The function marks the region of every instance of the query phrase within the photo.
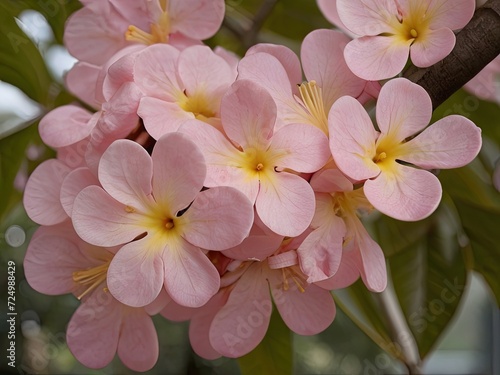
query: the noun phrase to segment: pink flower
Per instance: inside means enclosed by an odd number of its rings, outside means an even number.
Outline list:
[[[500,105],[500,56],[489,63],[486,67],[464,86],[466,90],[472,93],[481,99],[495,102]]]
[[[214,188],[201,192],[206,173],[205,161],[197,147],[183,134],[172,133],[158,139],[151,157],[139,144],[126,140],[118,140],[111,145],[102,156],[99,166],[99,180],[103,188],[94,185],[86,188],[76,197],[72,217],[77,233],[86,241],[97,246],[110,246],[123,245],[111,262],[107,279],[109,290],[121,302],[131,306],[143,306],[152,302],[158,295],[164,284],[168,293],[177,303],[192,307],[201,306],[218,291],[220,282],[217,270],[200,248],[214,250],[223,250],[239,244],[248,234],[253,221],[252,205],[243,194],[229,187]]]
[[[318,282],[319,286],[329,289],[336,289],[350,285],[361,276],[365,284],[371,291],[380,292],[384,290],[387,284],[386,268],[384,255],[380,247],[369,235],[358,216],[374,209],[365,197],[362,187],[353,191],[353,184],[337,169],[333,167],[324,169],[316,173],[311,179],[311,185],[315,191],[316,197],[316,213],[311,226],[314,230],[307,236],[298,249],[299,263],[302,270],[308,277],[307,282]]]
[[[332,296],[329,292],[313,284],[307,283],[297,264],[297,256],[295,249],[303,238],[293,239],[286,239],[274,255],[261,262],[245,262],[233,271],[224,275],[221,282],[222,289],[211,301],[192,317],[190,329],[190,339],[194,348],[199,355],[212,359],[221,355],[234,358],[247,354],[261,342],[267,331],[272,310],[273,302],[287,326],[296,333],[303,335],[314,335],[326,329],[334,319],[336,310]]]
[[[97,65],[102,65],[114,54],[132,43],[146,45],[158,43],[168,43],[180,48],[195,44],[214,35],[221,25],[224,14],[224,0],[142,0],[130,2],[129,0],[112,0],[108,1],[92,0],[85,3],[83,8],[73,14],[68,20],[65,30],[64,41],[70,53],[78,59],[87,62]]]
[[[73,354],[81,363],[90,368],[101,368],[109,364],[116,353],[127,367],[135,371],[147,371],[153,367],[158,358],[158,339],[152,320],[145,308],[134,308],[120,304],[106,289],[106,274],[115,249],[108,249],[92,246],[81,240],[74,231],[70,221],[54,226],[41,226],[34,235],[28,247],[24,263],[25,275],[30,285],[39,292],[50,295],[74,293],[82,302],[71,318],[67,330],[67,344]]]
[[[413,64],[419,67],[428,67],[445,58],[452,50],[455,44],[455,36],[453,31],[464,27],[472,17],[475,9],[475,0],[467,0],[337,0],[337,10],[343,24],[353,33],[361,37],[350,42],[345,49],[345,58],[348,66],[359,77],[369,80],[381,80],[395,76],[402,71],[410,54]]]
[[[192,46],[180,52],[168,45],[155,45],[146,49],[139,54],[134,64],[134,80],[144,94],[138,109],[138,113],[143,120],[147,131],[156,139],[167,133],[177,131],[181,124],[191,119],[211,124],[220,129],[220,100],[236,77],[233,67],[223,58],[219,56],[206,46]]]
[[[354,180],[361,181],[365,180],[364,193],[372,205],[381,212],[396,219],[411,221],[423,219],[435,210],[441,199],[441,186],[437,177],[424,169],[444,169],[464,166],[474,159],[481,147],[481,130],[465,117],[454,115],[446,117],[424,130],[431,118],[432,108],[430,97],[423,88],[403,78],[398,78],[388,82],[382,87],[376,108],[376,118],[380,132],[376,131],[366,111],[355,99],[348,97],[340,98],[333,106],[329,116],[330,138],[330,146],[336,164],[343,173]],[[403,162],[413,164],[416,168],[403,164]]]
[[[276,117],[276,105],[267,91],[251,81],[238,80],[223,98],[221,105],[221,120],[227,138],[216,129],[205,124],[186,123],[180,130],[190,136],[201,149],[207,161],[208,170],[205,187],[232,186],[245,194],[256,207],[256,212],[264,224],[273,231],[284,236],[296,236],[303,232],[308,226],[314,214],[314,194],[307,181],[294,173],[311,173],[321,168],[329,158],[328,141],[323,132],[313,126],[302,124],[289,124],[274,133]]]
[[[346,95],[357,97],[363,92],[366,82],[353,74],[346,65],[343,55],[344,46],[349,42],[349,38],[339,32],[330,30],[315,30],[307,35],[301,46],[301,56],[302,66],[307,82],[302,82],[302,75],[300,62],[295,53],[286,47],[268,44],[260,44],[252,47],[241,61],[238,68],[239,72],[238,79],[246,79],[251,80],[268,90],[276,103],[278,112],[277,129],[284,125],[292,123],[302,123],[314,125],[328,134],[327,116],[332,104],[340,97]]]

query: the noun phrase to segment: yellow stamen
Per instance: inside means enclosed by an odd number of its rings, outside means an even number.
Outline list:
[[[133,25],[130,25],[127,30],[125,34],[125,38],[127,41],[131,41],[141,43],[146,45],[150,45],[156,43],[155,38],[153,35],[146,32],[140,29]]]
[[[301,293],[305,292],[305,286],[307,286],[307,282],[304,277],[304,276],[295,271],[292,267],[281,268],[282,273],[283,285],[283,289],[284,291],[288,291],[290,289],[290,285],[288,279],[291,279],[297,287],[298,289]]]
[[[310,81],[299,85],[299,91],[304,105],[308,112],[311,119],[311,123],[319,128],[325,132],[327,132],[328,126],[328,118],[324,106],[322,95],[322,90],[317,85],[316,81],[312,80]]]
[[[169,39],[170,29],[170,18],[166,8],[167,8],[167,3],[165,0],[164,4],[161,4],[163,11],[159,17],[156,23],[152,23],[150,26],[150,33],[147,32],[133,25],[129,26],[125,34],[125,39],[129,41],[141,43],[147,45],[151,45],[157,43],[168,43]]]
[[[258,163],[256,167],[257,172],[258,171],[261,171],[264,167],[265,166],[261,163]]]
[[[79,300],[89,293],[94,290],[102,283],[106,280],[107,272],[109,267],[110,261],[108,261],[100,265],[86,270],[78,271],[73,272],[72,277],[75,282],[82,285],[87,289],[77,297]]]
[[[415,29],[411,29],[410,31],[410,35],[414,38],[417,38],[418,34],[416,30]]]

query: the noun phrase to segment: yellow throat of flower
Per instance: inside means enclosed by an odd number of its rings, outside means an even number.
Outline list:
[[[130,25],[125,33],[125,39],[128,41],[140,43],[147,45],[150,45],[158,43],[168,43],[169,39],[169,35],[171,30],[170,25],[170,17],[167,10],[168,8],[168,2],[165,0],[160,1],[162,12],[158,18],[156,23],[150,24],[150,30],[151,31],[147,32],[133,25]]]
[[[327,134],[328,134],[328,119],[326,111],[325,111],[322,93],[322,89],[317,85],[316,81],[313,80],[303,83],[299,85],[299,90],[302,102],[307,113],[306,115],[308,122],[317,127]]]

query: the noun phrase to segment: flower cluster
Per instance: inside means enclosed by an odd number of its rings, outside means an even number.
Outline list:
[[[311,336],[330,326],[336,314],[330,290],[346,287],[361,278],[368,289],[380,293],[387,285],[384,253],[364,227],[361,216],[377,210],[396,219],[414,221],[430,216],[441,200],[441,185],[432,170],[461,167],[475,158],[481,146],[480,129],[462,116],[449,116],[428,127],[433,109],[425,89],[401,77],[380,85],[371,74],[358,74],[359,62],[369,65],[369,60],[352,52],[356,43],[340,31],[315,30],[304,39],[299,57],[284,45],[256,44],[241,58],[221,48],[211,49],[200,42],[217,32],[224,14],[224,0],[142,0],[135,2],[112,0],[82,0],[84,7],[69,18],[64,39],[69,51],[80,60],[66,76],[67,88],[94,112],[76,103],[56,108],[43,118],[38,129],[44,142],[57,151],[57,158],[45,161],[30,175],[23,202],[30,218],[41,225],[31,240],[24,263],[28,282],[38,291],[52,295],[72,293],[82,302],[68,324],[67,344],[77,359],[90,368],[106,367],[116,353],[128,368],[145,372],[155,364],[158,354],[158,338],[151,316],[159,313],[174,321],[190,320],[190,341],[196,353],[205,358],[239,357],[253,350],[264,337],[274,307],[292,331]],[[435,32],[424,28],[451,19],[453,30],[468,20],[470,14],[450,5],[454,13],[445,17],[443,8],[418,29],[423,41],[412,38],[412,58],[431,63],[419,49]],[[351,29],[365,14],[353,14],[357,5],[365,10],[379,1],[338,1],[340,16]],[[409,1],[391,10],[400,28],[407,27],[407,13],[424,11]],[[376,100],[376,127],[365,108]],[[386,17],[387,9],[370,8],[370,17],[379,11]],[[406,48],[411,44],[407,39],[400,44]],[[376,34],[388,32],[380,27]]]

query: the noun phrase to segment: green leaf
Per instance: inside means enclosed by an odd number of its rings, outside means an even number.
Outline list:
[[[7,82],[19,88],[29,97],[39,103],[47,105],[49,98],[48,94],[52,81],[44,61],[37,48],[33,43],[19,27],[12,16],[8,13],[6,4],[0,4],[0,34],[4,36],[0,40],[0,80]]]
[[[429,353],[453,317],[464,291],[467,277],[467,270],[465,265],[463,247],[459,244],[460,231],[456,215],[446,202],[427,220],[426,232],[420,234],[420,239],[408,245],[387,259],[395,291],[408,324],[416,340],[421,358],[425,358]]]
[[[37,11],[45,17],[51,28],[54,34],[56,42],[63,45],[63,38],[65,22],[72,13],[82,7],[81,3],[77,0],[6,0],[5,3],[11,15],[18,16],[23,11],[31,9]]]
[[[20,169],[23,162],[26,158],[25,151],[31,142],[38,137],[37,128],[36,124],[33,124],[28,127],[10,136],[0,140],[0,179],[1,183],[0,188],[0,221],[3,221],[10,209],[16,205],[21,200],[21,193],[14,188],[14,181]]]
[[[495,295],[497,302],[500,306],[500,263],[500,232],[499,228],[500,218],[500,194],[488,183],[482,180],[476,172],[478,168],[466,167],[441,173],[441,179],[444,189],[452,198],[457,211],[458,211],[463,228],[471,244],[472,268],[483,275]]]
[[[333,292],[335,301],[338,307],[369,337],[384,350],[392,354],[393,356],[398,357],[400,353],[395,350],[388,327],[388,323],[385,319],[383,314],[375,298],[375,294],[368,291],[362,281],[359,280],[351,286],[345,289],[337,290]]]
[[[242,375],[253,375],[257,374],[262,375],[285,375],[293,373],[293,353],[292,348],[291,333],[289,329],[285,324],[276,308],[274,308],[268,330],[264,339],[253,351],[238,359]]]

